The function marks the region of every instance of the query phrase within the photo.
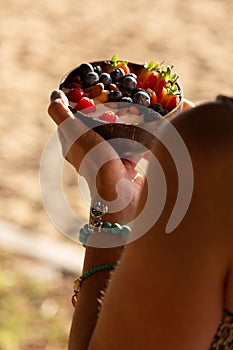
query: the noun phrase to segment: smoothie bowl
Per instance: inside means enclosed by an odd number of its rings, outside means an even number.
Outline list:
[[[153,61],[148,64],[138,64],[119,60],[114,55],[110,61],[102,61],[87,63],[83,63],[66,75],[61,82],[59,87],[66,95],[69,101],[69,107],[75,116],[80,119],[89,127],[95,130],[106,140],[117,139],[117,150],[120,156],[144,152],[146,148],[151,150],[154,140],[154,132],[158,126],[158,121],[164,118],[169,118],[178,113],[182,110],[183,100],[182,90],[180,86],[177,82],[178,78],[176,74],[172,72],[173,67],[163,65]],[[126,140],[131,140],[130,144]]]

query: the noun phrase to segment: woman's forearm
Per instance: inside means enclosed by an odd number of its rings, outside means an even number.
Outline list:
[[[69,340],[69,350],[83,350],[87,349],[96,323],[100,306],[100,302],[99,300],[105,290],[111,276],[112,270],[103,270],[89,276],[86,280],[83,281],[78,297],[78,301],[74,313]],[[124,249],[122,245],[121,247],[111,248],[97,248],[87,247],[84,261],[83,272],[84,273],[97,266],[105,264],[113,264],[118,262]]]

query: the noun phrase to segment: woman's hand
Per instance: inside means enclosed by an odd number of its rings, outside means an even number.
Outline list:
[[[114,220],[123,224],[133,219],[137,206],[140,194],[143,184],[143,176],[135,170],[136,162],[139,158],[130,160],[124,160],[120,159],[117,153],[111,145],[93,130],[89,128],[77,118],[73,114],[68,107],[68,102],[65,94],[61,91],[57,91],[52,94],[53,99],[48,109],[48,113],[58,126],[58,131],[59,137],[62,147],[63,154],[67,161],[72,164],[80,175],[85,177],[90,189],[91,197],[93,201],[100,200],[100,198],[109,203],[114,203]]]

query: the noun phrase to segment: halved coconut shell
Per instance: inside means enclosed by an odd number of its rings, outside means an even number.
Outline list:
[[[135,125],[136,124],[118,123],[120,122],[112,123],[108,123],[99,119],[94,119],[84,112],[74,111],[74,115],[85,123],[88,127],[93,129],[101,135],[105,140],[117,139],[117,144],[116,149],[121,157],[139,153],[145,152],[145,149],[151,149],[155,140],[155,134],[161,117],[158,118],[153,110],[149,108],[143,107],[145,109],[150,110],[150,113],[154,113],[154,120],[145,122]],[[62,80],[59,87],[61,89],[72,87],[72,84],[77,82],[76,78],[78,71],[78,67],[77,67],[66,75]],[[162,118],[170,118],[178,113],[182,110],[183,98],[182,90],[179,84],[177,84],[178,88],[180,91],[180,101],[178,105]],[[136,74],[139,69],[143,68],[143,65],[129,62],[128,65]],[[106,65],[106,61],[90,62],[94,66],[99,66],[103,69]],[[127,140],[131,140],[132,142],[127,142]]]

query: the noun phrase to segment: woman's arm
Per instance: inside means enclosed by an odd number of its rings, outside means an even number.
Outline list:
[[[112,270],[105,270],[94,274],[88,278],[83,283],[79,294],[77,307],[75,307],[69,341],[69,350],[83,350],[88,348],[88,345],[94,329],[101,304],[99,300],[103,298],[103,294],[109,281]],[[86,250],[83,271],[84,272],[88,271],[94,267],[108,263],[117,263],[121,255],[122,250],[121,247],[117,248],[97,248],[87,247]]]
[[[68,107],[66,99],[63,93],[59,92],[50,104],[48,112],[57,125],[64,156],[75,168],[79,173],[82,168],[82,174],[86,179],[88,183],[92,198],[92,202],[98,201],[100,197],[109,202],[117,198],[116,184],[123,179],[129,181],[130,187],[133,186],[133,196],[131,202],[124,208],[118,212],[107,213],[104,217],[104,221],[108,221],[112,223],[116,222],[122,225],[127,223],[133,218],[143,183],[142,177],[135,169],[135,162],[127,160],[121,160],[113,149],[105,142],[104,146],[109,148],[104,150],[111,160],[105,163],[99,170],[98,165],[92,157],[86,157],[86,163],[82,163],[84,158],[92,148],[104,141],[101,137],[92,130],[88,130],[83,123],[73,116]],[[78,296],[78,304],[75,310],[70,334],[69,345],[69,350],[78,349],[86,350],[93,331],[95,326],[100,306],[99,300],[109,281],[112,271],[110,270],[104,270],[90,276],[82,283],[82,287]],[[125,247],[120,240],[115,236],[107,237],[105,233],[106,239],[111,239],[111,241],[104,242],[110,248],[101,248],[101,244],[95,244],[95,242],[87,242],[87,246],[84,260],[83,273],[84,273],[97,266],[105,264],[117,264]],[[96,156],[100,159],[104,154],[101,153]],[[97,174],[96,179],[92,174]]]

